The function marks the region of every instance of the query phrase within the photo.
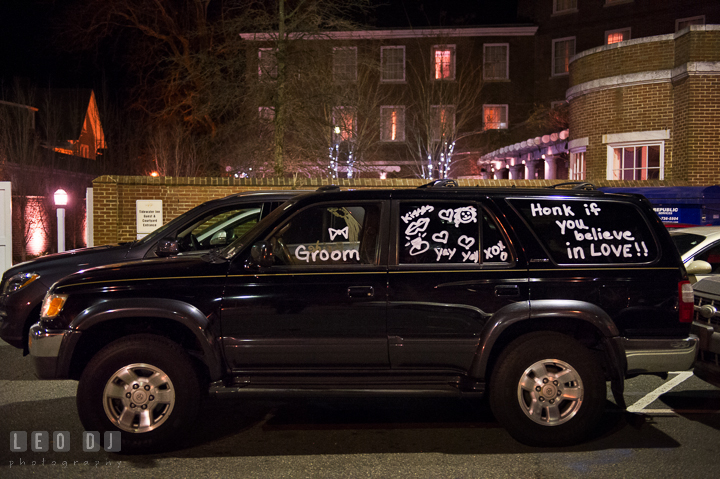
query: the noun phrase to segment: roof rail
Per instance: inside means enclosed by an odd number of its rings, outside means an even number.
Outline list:
[[[553,185],[548,188],[557,189],[558,187],[569,186],[573,185],[571,189],[577,190],[579,189],[588,190],[596,190],[595,185],[589,182],[577,181],[573,181],[569,182],[566,182]]]
[[[340,187],[337,185],[323,185],[325,186],[321,186],[315,191],[319,192],[338,191],[340,191]]]
[[[419,186],[418,188],[441,187],[457,187],[459,186],[456,180],[450,179],[438,179],[426,184]]]

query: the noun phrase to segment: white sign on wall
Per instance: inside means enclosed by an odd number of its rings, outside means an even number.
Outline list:
[[[138,239],[153,231],[163,225],[162,200],[136,200],[136,211],[137,231]]]

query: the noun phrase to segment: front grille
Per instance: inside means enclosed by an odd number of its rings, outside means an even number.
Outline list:
[[[713,299],[713,297],[700,296],[696,291],[695,296],[695,302],[694,321],[701,323],[720,327],[720,299]],[[700,314],[699,308],[706,305],[713,306],[718,309],[718,315],[707,318]]]

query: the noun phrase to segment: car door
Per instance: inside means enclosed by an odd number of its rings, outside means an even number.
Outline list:
[[[380,259],[383,253],[381,243],[382,223],[387,224],[388,205],[381,201],[354,201],[316,204],[302,209],[275,227],[264,239],[265,244],[273,245],[274,265],[248,273],[241,257],[232,263],[222,307],[222,332],[226,357],[231,368],[388,368],[386,311],[387,265]]]
[[[391,230],[395,232],[396,240],[391,252],[389,279],[388,331],[390,360],[393,368],[441,368],[465,371],[469,369],[479,343],[481,331],[491,315],[507,304],[528,299],[527,268],[506,231],[488,206],[476,201],[393,201]]]

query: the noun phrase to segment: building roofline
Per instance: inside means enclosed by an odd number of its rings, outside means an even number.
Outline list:
[[[538,26],[520,25],[513,25],[509,26],[476,27],[460,28],[437,28],[403,29],[367,30],[332,32],[320,34],[313,34],[299,33],[291,34],[291,38],[311,40],[381,40],[438,37],[472,37],[495,36],[534,36],[537,30]],[[244,40],[253,41],[264,41],[273,40],[277,34],[271,33],[241,33],[240,37]]]

